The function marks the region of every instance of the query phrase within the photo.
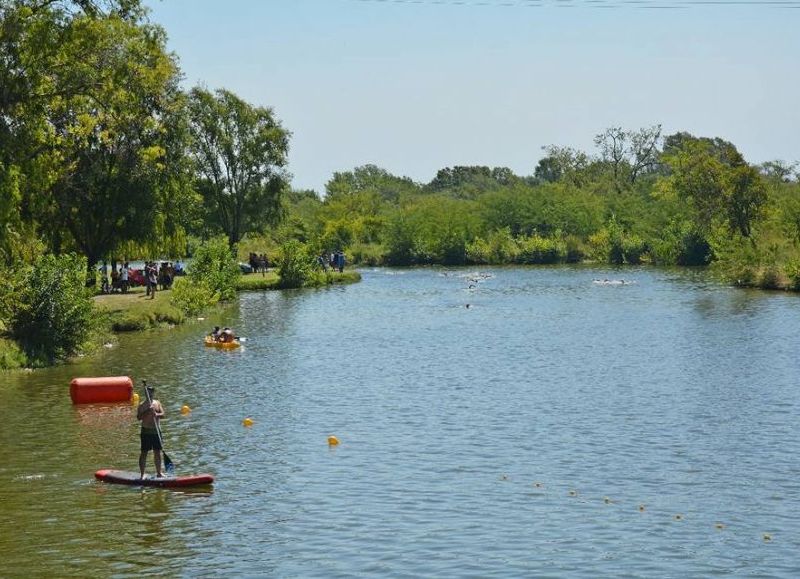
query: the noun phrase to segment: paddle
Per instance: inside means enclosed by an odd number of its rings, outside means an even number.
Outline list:
[[[163,440],[159,425],[157,417],[154,421],[159,442],[162,448],[162,454],[164,463],[164,467],[166,471],[170,474],[174,472],[174,463],[163,448]],[[149,391],[147,387],[146,381],[143,381],[146,396],[149,403],[152,404]]]

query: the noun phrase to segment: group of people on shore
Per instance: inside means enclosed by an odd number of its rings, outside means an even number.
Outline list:
[[[346,260],[344,252],[340,250],[338,250],[329,254],[323,252],[317,259],[317,263],[323,271],[327,272],[329,266],[333,272],[337,270],[342,273],[345,266]]]
[[[112,293],[118,291],[125,294],[134,285],[144,285],[146,289],[146,295],[154,298],[156,291],[159,287],[163,290],[170,289],[175,277],[185,273],[181,261],[173,262],[164,261],[159,263],[155,261],[146,261],[142,269],[131,268],[129,262],[122,262],[118,268],[117,263],[113,261],[109,278],[108,266],[105,261],[100,269],[101,275],[101,292],[106,293]]]
[[[249,255],[248,262],[252,270],[252,273],[256,273],[260,272],[265,275],[270,264],[266,254],[258,254],[252,251]]]

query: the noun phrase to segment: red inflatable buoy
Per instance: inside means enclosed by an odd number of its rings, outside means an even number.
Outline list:
[[[133,391],[133,382],[129,376],[114,377],[74,378],[70,384],[70,394],[73,404],[103,403],[112,402],[126,402],[131,400]]]

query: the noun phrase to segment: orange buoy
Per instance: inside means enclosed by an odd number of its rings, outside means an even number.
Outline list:
[[[132,400],[133,390],[133,383],[130,377],[124,376],[108,377],[74,378],[70,384],[70,394],[73,404],[82,404],[116,402],[126,402]]]

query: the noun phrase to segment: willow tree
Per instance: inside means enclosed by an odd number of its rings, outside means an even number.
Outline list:
[[[173,56],[167,53],[164,30],[149,23],[138,0],[101,0],[37,2],[18,0],[4,11],[0,55],[7,66],[3,67],[2,116],[4,123],[0,131],[0,173],[7,167],[17,167],[18,180],[0,179],[7,197],[18,200],[20,218],[35,226],[54,252],[75,249],[86,255],[88,268],[125,241],[142,241],[152,234],[163,190],[176,163],[170,163],[166,141],[175,125],[169,122],[179,107],[178,68]]]
[[[194,88],[189,95],[190,130],[192,135],[191,155],[195,162],[197,189],[203,197],[209,225],[224,232],[231,247],[240,241],[244,234],[251,231],[261,231],[264,227],[279,222],[282,210],[281,199],[289,184],[289,174],[285,171],[290,133],[282,127],[270,108],[252,106],[230,91],[222,89],[212,93],[202,88]]]

